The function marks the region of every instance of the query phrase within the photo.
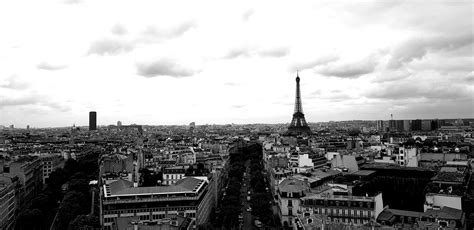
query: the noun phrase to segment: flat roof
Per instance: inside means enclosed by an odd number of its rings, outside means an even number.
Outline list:
[[[151,195],[189,193],[195,193],[199,191],[206,182],[202,180],[191,177],[186,177],[186,178],[179,180],[176,184],[168,186],[137,187],[133,187],[133,183],[122,179],[113,182],[107,185],[104,185],[104,193],[105,197],[131,196],[136,195]]]
[[[353,175],[362,176],[367,176],[371,175],[377,171],[371,170],[360,170],[355,172],[354,172],[349,175]]]

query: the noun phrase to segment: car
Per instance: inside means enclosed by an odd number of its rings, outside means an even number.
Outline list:
[[[249,212],[253,211],[251,210],[253,209],[249,206],[246,210]]]
[[[250,201],[251,200],[250,196],[247,196],[247,201]]]
[[[259,228],[263,227],[262,226],[262,223],[258,220],[254,220],[254,225]]]
[[[249,189],[247,194],[250,195],[251,193],[251,191]]]

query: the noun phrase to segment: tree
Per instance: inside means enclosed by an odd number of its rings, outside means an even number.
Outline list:
[[[143,168],[139,170],[140,174],[140,180],[142,184],[142,186],[146,187],[151,186],[156,186],[158,180],[162,180],[162,174],[160,178],[160,174],[155,173],[146,168]]]
[[[64,199],[59,208],[57,219],[55,226],[56,229],[67,229],[70,222],[74,220],[78,215],[87,213],[89,210],[89,202],[84,194],[76,191],[71,191],[66,194]]]
[[[99,219],[97,216],[85,215],[78,215],[69,225],[69,230],[75,230],[94,229],[99,229],[101,228]]]
[[[67,178],[68,177],[72,175],[78,171],[79,171],[79,165],[77,161],[73,159],[68,159],[65,163],[64,168],[64,172]]]
[[[17,223],[15,227],[15,229],[20,230],[34,230],[38,229],[38,230],[42,229],[42,226],[44,226],[44,219],[43,215],[41,211],[37,209],[26,209],[26,210],[20,213],[17,219]]]
[[[186,169],[185,175],[188,176],[194,175],[194,168],[192,164],[188,169]]]

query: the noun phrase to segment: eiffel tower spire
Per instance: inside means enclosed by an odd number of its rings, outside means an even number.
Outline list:
[[[300,88],[300,79],[298,71],[297,70],[296,85],[296,90],[295,105],[293,117],[290,125],[288,128],[288,134],[292,135],[311,134],[311,130],[307,124],[303,113],[301,97]]]

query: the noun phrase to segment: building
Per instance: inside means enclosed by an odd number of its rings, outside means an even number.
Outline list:
[[[6,176],[11,178],[16,177],[18,178],[18,188],[17,206],[19,210],[27,206],[31,201],[34,198],[41,192],[43,183],[43,169],[41,160],[37,157],[27,156],[22,156],[8,165],[4,165],[3,169],[3,173],[0,175]]]
[[[308,184],[303,181],[292,178],[287,178],[278,185],[278,189],[277,193],[278,197],[278,206],[279,216],[282,223],[281,224],[285,227],[290,227],[292,226],[301,202],[300,198],[304,197],[310,188]]]
[[[135,166],[133,161],[133,157],[130,153],[128,156],[120,154],[114,154],[106,156],[102,156],[99,167],[99,171],[100,176],[106,180],[114,180],[123,179],[132,182],[134,178],[133,179],[134,170]]]
[[[384,121],[382,120],[377,120],[376,123],[376,128],[378,132],[383,132],[384,130]]]
[[[170,186],[134,187],[132,182],[124,180],[118,180],[108,184],[104,184],[101,189],[101,221],[104,230],[113,230],[117,229],[117,223],[123,218],[133,217],[143,221],[163,221],[175,215],[192,219],[191,226],[196,226],[204,223],[208,221],[211,209],[212,196],[208,191],[208,182],[190,177],[185,178]]]
[[[464,229],[466,219],[465,214],[460,210],[455,209],[447,207],[445,207],[435,210],[428,210],[425,212],[420,212],[401,210],[387,208],[377,217],[377,222],[381,224],[385,227],[391,227],[395,229]]]
[[[432,128],[431,124],[431,120],[422,120],[421,123],[421,130],[424,131],[430,131],[432,130],[431,126]]]
[[[95,111],[91,111],[90,113],[89,111],[89,130],[97,130],[97,113]]]
[[[16,205],[15,188],[17,184],[16,180],[9,177],[4,176],[0,176],[0,229],[6,230],[10,230],[14,229],[15,213],[17,209]]]
[[[397,125],[395,120],[391,119],[390,121],[389,119],[389,131],[392,132],[397,131]]]
[[[424,208],[425,212],[431,209],[437,210],[443,207],[448,207],[460,210],[463,210],[467,207],[463,207],[463,201],[468,185],[471,173],[470,167],[467,161],[455,161],[451,162],[447,162],[431,180],[427,187],[426,191]]]
[[[312,160],[307,153],[292,153],[289,162],[292,167],[314,167],[314,164]]]
[[[117,121],[117,127],[121,127],[122,126],[122,122],[121,121]]]
[[[396,156],[396,163],[400,165],[400,166],[413,167],[418,167],[418,166],[420,159],[420,149],[414,146],[401,146],[397,148],[395,148],[395,151],[391,154]]]
[[[331,167],[334,168],[347,169],[347,172],[355,172],[359,170],[357,162],[354,155],[335,155],[333,159],[331,161]]]
[[[414,131],[421,131],[422,129],[422,120],[418,119],[416,120],[412,120],[411,123],[411,130]]]
[[[300,79],[297,73],[296,82],[296,94],[295,107],[293,117],[290,125],[288,129],[287,133],[291,135],[298,135],[307,134],[305,135],[311,134],[311,130],[306,122],[302,107],[301,95],[300,90]]]
[[[46,156],[40,156],[41,162],[42,160],[43,170],[43,183],[45,184],[47,179],[48,179],[50,174],[55,170],[58,168],[62,168],[63,167],[65,162],[63,157],[59,155],[48,155]]]
[[[191,218],[184,217],[177,215],[170,215],[170,217],[168,218],[153,221],[147,220],[141,220],[137,217],[128,217],[118,218],[117,225],[115,229],[120,230],[179,230],[184,230],[193,229],[191,225]]]
[[[384,207],[381,193],[379,193],[374,196],[363,196],[341,195],[337,195],[329,193],[319,193],[321,194],[310,195],[301,199],[301,204],[300,208],[301,212],[304,216],[314,216],[322,220],[326,224],[335,224],[339,223],[349,225],[362,225],[375,222],[378,216],[383,210]]]
[[[410,120],[403,120],[403,131],[407,132],[412,130],[409,129],[411,128],[411,124]]]
[[[188,167],[186,166],[172,166],[174,167],[164,168],[163,171],[163,184],[166,185],[171,185],[184,178]]]

